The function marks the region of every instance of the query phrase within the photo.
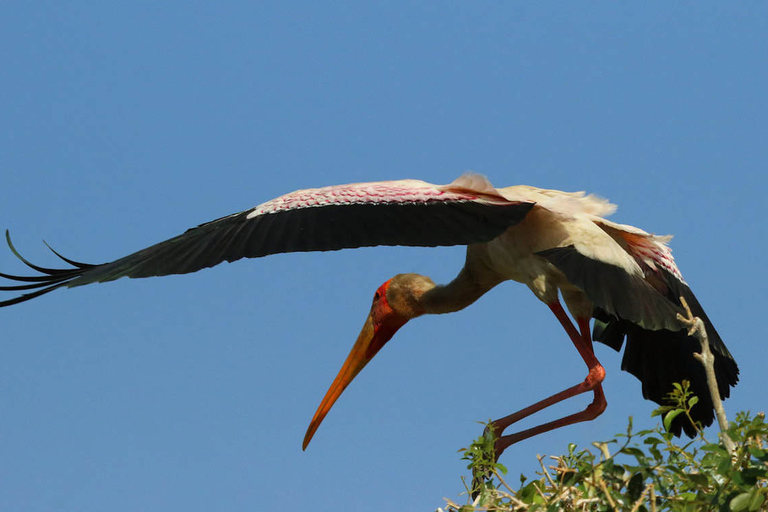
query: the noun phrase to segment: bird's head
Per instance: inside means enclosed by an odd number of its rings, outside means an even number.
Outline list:
[[[375,292],[371,309],[360,334],[343,365],[319,406],[307,430],[302,449],[306,448],[320,424],[335,402],[353,379],[406,322],[425,313],[421,300],[424,293],[436,286],[430,278],[416,274],[398,274],[380,286]]]

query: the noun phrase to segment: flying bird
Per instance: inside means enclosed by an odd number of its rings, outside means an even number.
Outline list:
[[[382,284],[375,292],[371,309],[358,338],[310,422],[303,444],[305,450],[317,429],[346,387],[403,325],[421,315],[449,313],[464,309],[498,284],[510,280],[523,283],[553,312],[588,368],[584,381],[490,424],[500,436],[496,444],[497,456],[513,443],[559,427],[596,418],[607,406],[602,387],[605,371],[593,352],[593,339],[624,352],[622,368],[641,380],[643,396],[663,405],[675,382],[688,381],[699,400],[692,410],[691,419],[708,427],[715,417],[703,367],[693,357],[699,346],[676,316],[683,313],[680,297],[684,297],[694,314],[703,320],[710,340],[721,399],[727,398],[738,379],[738,366],[682,276],[667,244],[670,237],[657,236],[634,227],[606,220],[616,207],[607,201],[581,192],[571,193],[525,186],[495,189],[485,177],[468,173],[447,185],[435,185],[417,180],[384,181],[299,190],[251,208],[189,229],[180,235],[105,264],[84,264],[53,252],[71,267],[59,270],[34,265],[20,255],[5,232],[11,251],[39,276],[0,275],[4,279],[24,283],[0,286],[0,290],[25,293],[1,302],[0,307],[24,302],[57,289],[115,280],[190,273],[228,261],[299,251],[325,251],[372,246],[467,246],[465,264],[453,281],[439,286],[428,277],[412,273],[398,274]],[[553,404],[590,391],[594,399],[583,411],[516,433],[503,434],[508,426]],[[672,420],[670,431],[695,436],[695,426],[682,414]],[[590,320],[594,319],[594,333],[590,332]],[[571,316],[562,308],[560,296]]]

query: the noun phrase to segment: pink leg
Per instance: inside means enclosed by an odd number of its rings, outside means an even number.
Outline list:
[[[495,445],[496,458],[510,445],[544,432],[575,423],[594,419],[604,411],[607,405],[601,384],[605,376],[605,370],[594,355],[589,326],[589,318],[577,318],[580,332],[576,329],[558,301],[548,305],[565,329],[588,368],[589,372],[584,381],[510,415],[492,422],[490,427],[500,436]],[[594,391],[594,400],[583,411],[525,430],[512,434],[501,436],[505,429],[514,423],[547,407],[569,398],[590,391]]]

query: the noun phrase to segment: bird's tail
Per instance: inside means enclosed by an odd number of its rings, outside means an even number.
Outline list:
[[[6,286],[0,286],[0,291],[16,291],[35,290],[4,301],[0,301],[0,307],[8,306],[27,301],[50,292],[67,284],[84,273],[98,265],[82,263],[64,257],[44,242],[47,247],[59,258],[75,268],[63,269],[55,269],[38,266],[33,264],[24,258],[16,249],[12,243],[9,233],[6,229],[6,241],[13,254],[27,266],[44,275],[36,276],[20,276],[0,273],[0,278],[26,283],[22,284]]]

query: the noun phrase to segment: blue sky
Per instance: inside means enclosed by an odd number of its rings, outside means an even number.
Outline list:
[[[741,382],[726,405],[729,412],[765,410],[765,275],[766,117],[768,8],[761,2],[672,4],[469,2],[318,2],[130,3],[72,1],[5,4],[0,17],[0,227],[11,229],[17,248],[36,263],[55,265],[41,238],[72,259],[96,263],[111,260],[197,225],[297,189],[350,182],[411,178],[446,184],[468,169],[483,173],[497,186],[520,184],[597,193],[620,205],[613,219],[674,237],[672,246],[680,268],[741,366]],[[327,510],[431,510],[461,493],[464,465],[457,451],[480,433],[479,421],[499,417],[582,380],[583,364],[551,313],[523,285],[505,283],[459,314],[419,319],[406,326],[361,374],[336,405],[305,453],[300,450],[305,427],[360,330],[376,286],[398,272],[411,271],[450,281],[463,263],[463,249],[378,248],[330,253],[292,254],[228,264],[187,276],[117,282],[58,292],[0,312],[0,509],[33,511],[261,510],[287,506]],[[655,425],[636,379],[620,371],[620,356],[601,345],[597,354],[607,369],[608,411],[596,421],[536,437],[508,450],[503,459],[512,480],[537,468],[536,454],[561,454],[569,441],[584,446],[624,430],[629,414],[640,427]],[[585,396],[533,418],[529,425],[581,409],[589,400]],[[8,251],[0,251],[0,271],[24,272]]]

